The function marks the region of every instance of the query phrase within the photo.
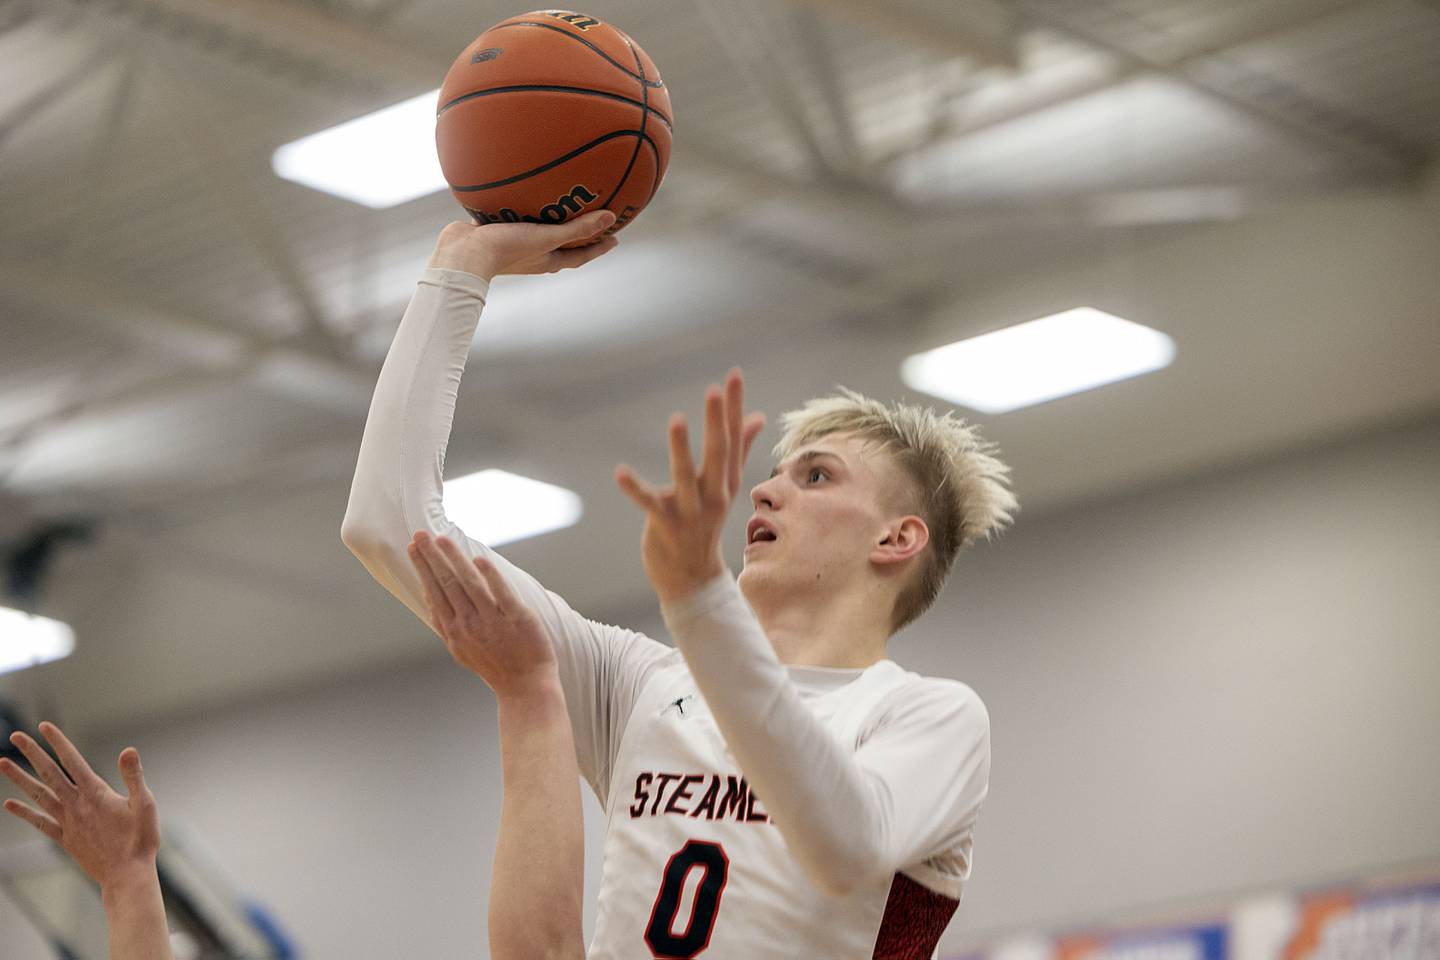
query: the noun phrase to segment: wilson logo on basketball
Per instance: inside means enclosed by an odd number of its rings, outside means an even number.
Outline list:
[[[500,48],[489,48],[477,51],[472,56],[470,63],[475,64],[496,59],[502,52]]]
[[[510,208],[501,208],[496,214],[484,210],[466,207],[478,224],[485,224],[502,222],[511,223],[520,222],[554,224],[562,223],[581,212],[586,204],[597,199],[597,195],[583,185],[575,185],[569,192],[552,203],[542,207],[537,216],[522,215]]]
[[[565,11],[555,10],[553,11],[545,11],[546,16],[569,24],[582,31],[588,30],[590,27],[598,25],[601,21],[586,15]]]
[[[606,232],[607,235],[615,233],[633,219],[635,215],[639,212],[634,206],[628,205],[617,214],[617,218],[615,222]]]

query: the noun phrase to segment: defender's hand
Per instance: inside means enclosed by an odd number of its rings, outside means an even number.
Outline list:
[[[449,538],[435,538],[423,531],[416,533],[407,552],[423,583],[432,624],[456,662],[480,676],[500,696],[528,693],[558,678],[558,665],[552,644],[535,612],[518,599],[495,566],[484,554],[469,562]]]
[[[680,412],[672,415],[669,426],[672,485],[662,488],[651,487],[625,464],[616,468],[615,478],[622,491],[647,513],[641,546],[645,571],[661,602],[682,598],[725,571],[721,539],[725,517],[740,487],[743,467],[755,438],[765,425],[764,414],[743,415],[743,374],[737,369],[732,369],[723,390],[713,384],[706,391],[703,459],[698,475],[692,462],[686,419]]]
[[[11,798],[4,801],[4,808],[58,843],[102,889],[114,882],[123,882],[137,870],[153,873],[160,839],[156,801],[145,783],[138,751],[131,747],[120,753],[118,766],[129,796],[121,796],[99,777],[59,728],[44,722],[39,728],[60,759],[64,771],[37,742],[23,732],[12,733],[10,740],[29,761],[39,777],[38,781],[9,759],[0,759],[0,771],[34,802],[38,810]]]
[[[543,274],[580,266],[615,248],[619,241],[613,236],[601,236],[615,223],[616,216],[606,209],[589,213],[565,224],[500,223],[483,225],[461,222],[449,223],[442,231],[429,263],[432,268],[453,269],[489,279],[502,274]],[[589,245],[568,249],[560,249],[563,245],[588,241]]]

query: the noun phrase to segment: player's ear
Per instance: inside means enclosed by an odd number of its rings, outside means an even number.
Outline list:
[[[891,522],[873,548],[870,557],[871,562],[879,564],[891,564],[903,562],[917,555],[928,545],[929,537],[928,527],[923,519],[914,515],[909,515]]]

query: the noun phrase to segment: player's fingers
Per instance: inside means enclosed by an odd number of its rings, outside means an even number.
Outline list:
[[[442,619],[450,617],[453,613],[440,591],[436,579],[420,549],[417,539],[407,545],[407,556],[420,581],[427,608],[430,612],[432,625],[436,628],[437,633],[444,633],[440,626]]]
[[[27,773],[12,761],[7,758],[0,758],[0,772],[50,816],[60,818],[63,809],[55,795],[50,789]]]
[[[473,565],[486,585],[497,610],[503,616],[509,616],[524,607],[493,561],[487,555],[481,554],[474,558]]]
[[[465,593],[454,570],[439,545],[437,538],[428,538],[420,543],[421,552],[427,561],[441,591],[457,618],[463,615],[469,607],[473,607]]]
[[[613,225],[616,219],[616,214],[612,211],[603,209],[590,212],[566,224],[566,239],[562,243],[588,239]]]
[[[407,554],[421,581],[427,605],[432,615],[432,620],[443,624],[454,620],[455,612],[440,587],[438,579],[420,545],[420,538],[429,536],[420,532],[408,547]],[[445,631],[441,628],[435,631],[443,635]]]
[[[457,545],[447,538],[440,538],[439,545],[456,576],[461,588],[464,592],[466,599],[476,612],[487,613],[495,609],[496,603],[489,590],[478,572],[462,553]]]
[[[547,264],[548,272],[553,272],[580,267],[609,252],[618,246],[618,239],[612,236],[604,238],[581,247],[559,250],[551,254]]]
[[[724,410],[726,435],[728,440],[726,474],[728,492],[732,495],[739,489],[744,459],[743,440],[743,417],[744,388],[743,375],[739,368],[732,368],[726,378]]]
[[[3,804],[3,808],[8,812],[29,823],[46,836],[58,843],[62,840],[63,832],[57,822],[44,814],[31,808],[17,800],[11,799],[6,799]]]
[[[126,787],[127,794],[132,803],[148,801],[151,795],[144,779],[143,769],[139,753],[134,747],[128,747],[120,754],[117,765],[119,772]]]
[[[40,731],[55,750],[71,780],[78,784],[90,787],[101,785],[108,786],[93,770],[83,756],[63,732],[55,724],[42,721],[39,725]]]
[[[622,464],[616,468],[614,476],[616,483],[625,494],[644,511],[656,513],[662,511],[658,491],[639,477],[631,467]]]
[[[705,399],[705,431],[703,441],[703,456],[699,481],[699,492],[709,505],[727,501],[730,451],[724,392],[714,385],[707,388]]]
[[[754,413],[747,417],[742,430],[742,450],[740,461],[742,469],[744,464],[748,459],[752,445],[766,424],[766,416],[762,413]],[[736,490],[739,485],[737,477]]]
[[[10,738],[12,743],[17,747],[30,763],[43,783],[51,789],[57,797],[68,797],[74,795],[75,787],[60,768],[43,748],[27,734],[17,731]]]
[[[680,508],[688,515],[697,511],[699,502],[695,467],[690,448],[688,424],[683,414],[677,412],[671,416],[668,428],[669,445],[672,479]]]

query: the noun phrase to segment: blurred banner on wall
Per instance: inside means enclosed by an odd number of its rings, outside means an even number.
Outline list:
[[[1230,956],[1228,942],[1228,924],[1223,920],[1215,923],[1134,930],[1110,930],[1064,936],[1055,942],[1053,956],[1058,960],[1226,960]]]
[[[1267,955],[1282,960],[1370,960],[1377,957],[1398,960],[1440,960],[1440,872],[1427,883],[1394,885],[1382,884],[1311,892],[1298,898],[1292,926],[1280,947]]]
[[[1238,897],[1229,907],[1167,911],[1122,922],[1099,922],[1093,927],[1057,932],[1026,931],[950,957],[945,960],[1440,960],[1440,862],[1348,882]]]

